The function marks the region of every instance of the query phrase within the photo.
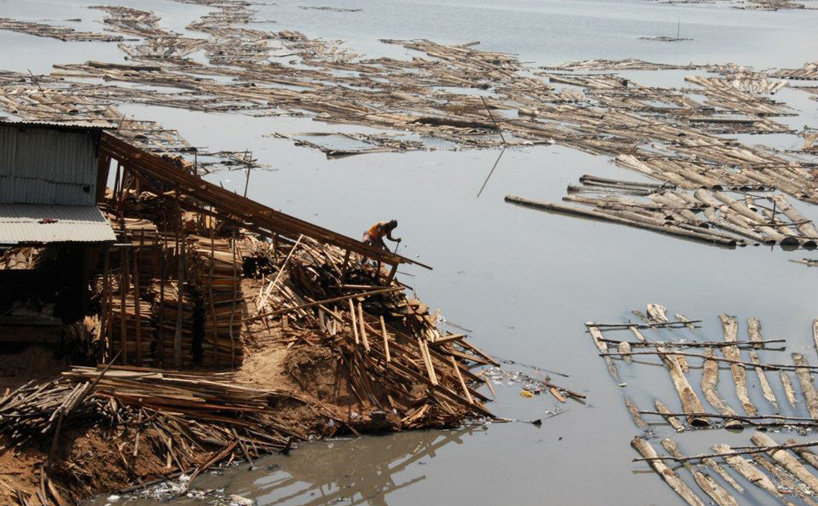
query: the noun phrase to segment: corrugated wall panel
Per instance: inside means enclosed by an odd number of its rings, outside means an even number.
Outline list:
[[[97,167],[95,134],[91,132],[73,132],[47,128],[7,125],[0,125],[0,202],[13,203],[77,205],[95,205],[95,191]]]

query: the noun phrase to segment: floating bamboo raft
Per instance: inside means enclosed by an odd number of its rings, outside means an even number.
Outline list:
[[[642,437],[635,437],[630,444],[641,456],[633,461],[646,462],[688,505],[697,506],[712,503],[721,506],[737,506],[747,488],[754,488],[781,504],[815,504],[813,499],[818,493],[818,455],[812,449],[818,445],[818,441],[798,441],[791,438],[780,444],[764,432],[756,432],[750,438],[751,444],[741,447],[732,447],[726,444],[717,444],[712,446],[713,453],[684,456],[673,439],[662,439],[661,446],[667,452],[661,455],[654,445]],[[696,486],[688,485],[691,480]]]
[[[670,423],[675,430],[682,431],[691,427],[720,427],[739,429],[746,426],[798,430],[818,428],[818,393],[810,376],[818,370],[800,353],[791,353],[792,363],[769,363],[763,360],[763,356],[785,352],[784,339],[763,339],[761,332],[761,323],[755,317],[747,320],[747,340],[738,340],[738,319],[725,314],[719,315],[725,341],[675,340],[650,341],[643,331],[672,333],[696,328],[697,321],[677,315],[677,321],[670,321],[663,306],[649,303],[646,314],[633,312],[643,319],[642,323],[585,323],[589,334],[615,381],[620,382],[619,368],[625,366],[631,368],[646,364],[659,364],[645,361],[655,357],[667,369],[681,406],[677,411],[667,407],[672,404],[655,398],[656,410],[639,409],[631,398],[625,402],[638,427],[645,423],[643,416],[653,417],[661,423]],[[725,384],[734,386],[738,406],[731,405],[719,392],[719,381],[722,369],[730,370],[730,381]],[[812,335],[818,351],[818,319],[812,323]],[[636,339],[613,338],[622,331],[629,331]],[[764,401],[760,403],[753,400],[750,392],[759,392]],[[699,383],[704,399],[697,393],[694,383]],[[698,382],[693,381],[694,372],[701,375]],[[785,404],[789,407],[787,414],[781,412]],[[795,388],[796,383],[800,388],[800,397]],[[648,417],[647,425],[655,423]],[[714,409],[706,408],[705,402]]]

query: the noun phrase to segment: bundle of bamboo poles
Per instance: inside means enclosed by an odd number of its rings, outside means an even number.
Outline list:
[[[138,297],[138,285],[129,290],[124,289],[124,284],[120,282],[113,285],[113,293],[109,313],[109,339],[110,353],[114,355],[119,354],[122,363],[142,365],[154,363],[155,358],[155,342],[154,323],[151,304]]]
[[[194,365],[194,340],[197,332],[196,317],[196,304],[190,288],[181,291],[177,280],[166,282],[162,287],[158,281],[153,281],[153,304],[152,308],[154,320],[157,324],[157,335],[163,364],[170,365],[176,363],[175,358],[178,353],[178,364],[183,367],[189,367]],[[177,334],[179,346],[177,350],[176,342]]]
[[[240,338],[244,309],[244,302],[241,287],[242,268],[241,259],[236,250],[235,241],[192,236],[193,244],[191,251],[194,255],[191,263],[192,279],[194,279],[203,302],[204,324],[204,334],[202,342],[202,366],[224,366],[237,367],[242,361],[242,349]]]

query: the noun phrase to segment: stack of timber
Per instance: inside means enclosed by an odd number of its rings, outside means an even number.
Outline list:
[[[818,228],[790,204],[785,195],[760,191],[765,188],[757,188],[752,192],[746,187],[737,187],[724,191],[716,180],[705,174],[698,174],[702,187],[691,191],[671,185],[614,180],[587,175],[580,177],[581,186],[569,185],[564,201],[579,204],[586,207],[564,205],[532,200],[516,196],[506,196],[507,202],[545,211],[605,221],[653,231],[701,242],[730,247],[754,244],[780,245],[786,248],[818,248]]]
[[[764,432],[755,432],[749,439],[751,444],[739,447],[722,444],[713,445],[711,453],[684,455],[675,441],[671,439],[662,439],[661,446],[666,453],[660,454],[652,443],[645,438],[635,437],[630,443],[640,456],[634,462],[646,462],[664,482],[690,506],[703,506],[707,504],[716,504],[720,506],[736,506],[749,500],[749,496],[771,500],[784,505],[812,505],[818,492],[818,456],[813,449],[818,445],[818,441],[803,441],[788,439],[782,443],[775,440]]]
[[[793,430],[818,429],[818,395],[810,375],[818,371],[801,353],[791,353],[791,363],[770,363],[763,360],[764,355],[786,351],[785,339],[763,339],[761,332],[761,322],[755,318],[748,318],[746,324],[748,339],[739,340],[737,318],[724,314],[719,315],[724,335],[724,341],[701,341],[694,331],[701,320],[690,320],[677,313],[675,321],[668,320],[664,306],[648,303],[646,314],[634,311],[643,323],[628,322],[607,324],[588,322],[586,326],[594,344],[605,361],[611,375],[619,383],[619,367],[633,367],[637,364],[663,365],[668,371],[673,386],[677,393],[681,409],[669,409],[673,404],[654,397],[655,409],[640,409],[629,399],[625,402],[638,427],[669,423],[677,431],[700,427],[739,429],[746,426]],[[734,386],[738,405],[732,405],[718,392],[720,373],[726,369],[730,371],[730,380],[725,383]],[[646,337],[647,332],[666,332],[678,339],[654,341]],[[811,327],[813,340],[818,344],[818,319]],[[636,339],[613,338],[615,333],[628,332]],[[680,331],[695,338],[678,340]],[[760,402],[754,399],[757,395],[764,399]],[[642,417],[655,417],[656,422]],[[794,385],[800,386],[800,394]]]

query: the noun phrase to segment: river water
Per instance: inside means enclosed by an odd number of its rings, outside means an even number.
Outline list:
[[[818,317],[818,271],[787,260],[817,255],[765,247],[721,249],[629,228],[542,213],[503,203],[508,193],[554,202],[583,174],[640,180],[639,176],[614,166],[609,159],[554,146],[507,150],[486,182],[500,151],[447,151],[375,154],[334,160],[268,134],[340,130],[336,127],[297,118],[263,118],[130,106],[123,111],[176,129],[195,146],[251,151],[268,168],[251,172],[248,197],[355,238],[375,220],[397,218],[402,253],[435,267],[433,272],[408,267],[400,276],[432,307],[440,307],[448,321],[471,330],[472,341],[496,356],[560,372],[568,378],[551,373],[554,382],[587,394],[587,403],[557,403],[552,396],[521,397],[519,383],[496,383],[497,400],[489,406],[499,416],[520,420],[544,419],[540,427],[522,422],[302,444],[298,451],[200,477],[196,488],[221,490],[216,495],[171,500],[171,504],[217,504],[232,493],[254,499],[259,505],[576,504],[588,505],[681,504],[676,495],[642,464],[634,464],[630,438],[641,433],[630,420],[623,402],[623,391],[643,409],[651,408],[654,398],[677,404],[668,375],[658,367],[621,367],[622,388],[608,374],[584,328],[584,321],[618,322],[634,318],[630,311],[653,301],[703,322],[697,338],[722,340],[718,313],[760,318],[765,338],[787,338],[789,352],[800,351],[818,365],[810,334],[811,319]],[[527,0],[423,2],[402,0],[280,0],[255,6],[266,28],[299,30],[310,36],[346,40],[353,50],[370,55],[404,55],[404,49],[379,43],[379,38],[427,38],[447,44],[481,40],[481,48],[512,53],[536,65],[591,58],[635,58],[668,63],[736,63],[762,68],[798,67],[816,58],[818,11],[746,12],[712,5],[678,6],[642,1]],[[47,72],[53,63],[122,59],[114,44],[67,43],[0,31],[0,69]],[[100,12],[85,9],[87,2],[0,0],[0,17],[63,19],[81,17],[80,29],[99,29]],[[132,6],[155,11],[177,31],[209,9],[162,0],[131,2]],[[715,430],[685,433],[674,437],[686,454],[705,451],[714,443],[747,444],[748,435]],[[818,105],[792,89],[778,95],[800,109],[799,124],[818,125]],[[99,497],[86,504],[165,505],[163,499]],[[234,171],[209,176],[231,190],[244,191],[246,172]],[[751,142],[788,146],[799,142],[795,136],[753,136]],[[675,35],[678,24],[685,43],[639,41],[640,36]],[[679,82],[685,73],[639,73],[644,79]],[[748,486],[742,504],[766,504],[770,499]],[[360,12],[302,10],[299,6],[361,8]],[[818,219],[815,208],[797,205],[809,218]],[[654,427],[657,436],[672,436],[670,427]],[[735,397],[722,387],[722,394],[737,406]],[[761,399],[753,377],[751,396]],[[533,371],[520,365],[507,365],[510,370]]]

